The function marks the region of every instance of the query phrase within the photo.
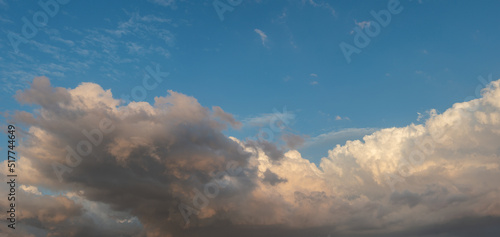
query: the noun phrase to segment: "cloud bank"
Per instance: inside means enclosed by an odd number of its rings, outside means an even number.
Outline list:
[[[29,89],[16,93],[18,102],[38,106],[33,112],[16,112],[12,119],[27,129],[18,149],[20,153],[18,172],[24,186],[20,191],[20,230],[12,231],[11,236],[297,236],[465,236],[472,234],[480,236],[497,236],[500,231],[500,189],[497,182],[500,178],[500,80],[492,82],[479,99],[457,104],[440,114],[432,110],[429,119],[423,124],[378,130],[360,140],[348,141],[345,145],[332,148],[317,167],[295,150],[283,151],[271,143],[242,140],[225,136],[222,132],[230,126],[240,127],[241,123],[220,107],[205,108],[194,98],[171,90],[166,97],[156,97],[153,105],[145,102],[123,103],[97,84],[83,83],[74,89],[54,88],[46,77],[35,78]],[[7,202],[2,199],[0,205],[5,210]]]

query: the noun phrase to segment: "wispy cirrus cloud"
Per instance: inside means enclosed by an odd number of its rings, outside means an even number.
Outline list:
[[[268,37],[262,30],[258,29],[254,29],[254,30],[259,36],[261,40],[263,46],[268,46],[266,45]]]
[[[280,111],[276,111],[273,113],[268,113],[260,114],[260,115],[247,118],[242,121],[244,126],[251,126],[260,127],[267,126],[272,123],[278,121],[283,121],[292,122],[295,118],[297,116],[293,112],[285,110],[281,112]]]
[[[149,62],[149,57],[171,58],[171,54],[169,49],[175,45],[175,36],[171,30],[174,24],[170,19],[157,15],[149,14],[145,15],[125,12],[126,20],[117,22],[113,27],[103,27],[79,30],[68,27],[63,31],[56,29],[42,29],[47,37],[40,37],[29,40],[26,44],[20,45],[25,50],[20,50],[17,54],[9,53],[4,55],[5,63],[0,64],[0,74],[2,82],[6,85],[3,89],[11,93],[18,89],[24,88],[35,76],[48,76],[55,79],[70,76],[82,75],[91,70],[101,71],[103,77],[118,80],[126,77],[128,73],[122,72],[116,68],[126,64],[133,65],[143,61]],[[163,43],[156,44],[158,40]],[[132,65],[128,68],[133,69]]]
[[[338,114],[335,118],[335,120],[339,121],[340,120],[350,120],[350,118],[348,117],[342,117],[339,115]]]
[[[315,7],[316,7],[322,8],[327,10],[332,14],[330,15],[336,16],[336,12],[334,8],[328,3],[322,2],[318,2],[318,0],[306,0],[302,0],[303,3],[307,3],[306,2]],[[319,0],[320,1],[322,0]]]
[[[161,6],[165,7],[169,7],[173,9],[176,9],[176,2],[178,1],[174,0],[148,0],[148,1]]]

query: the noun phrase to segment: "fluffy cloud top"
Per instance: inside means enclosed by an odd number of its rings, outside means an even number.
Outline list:
[[[500,190],[496,181],[500,179],[500,80],[492,82],[483,92],[483,97],[469,102],[458,103],[440,115],[434,110],[425,124],[383,129],[330,150],[318,167],[293,149],[284,153],[271,143],[239,140],[225,136],[222,132],[228,125],[239,127],[240,123],[219,107],[207,108],[201,106],[195,98],[171,91],[168,96],[155,98],[155,104],[135,101],[123,106],[110,92],[93,83],[83,83],[75,89],[53,88],[47,78],[36,78],[29,89],[17,93],[16,97],[21,102],[40,106],[33,113],[17,112],[13,118],[28,129],[20,147],[19,171],[25,185],[20,220],[26,226],[19,236],[155,236],[325,236],[329,234],[347,236],[466,236],[470,232],[483,236],[500,232],[495,225],[500,219]],[[189,216],[189,225],[185,225],[185,211]],[[4,210],[8,202],[0,201]],[[49,190],[40,196],[39,190]]]

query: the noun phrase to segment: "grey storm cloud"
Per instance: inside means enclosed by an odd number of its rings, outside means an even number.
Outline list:
[[[299,135],[293,134],[284,134],[282,137],[282,139],[286,144],[288,148],[292,149],[296,149],[302,146],[305,142],[305,141],[304,137]]]
[[[241,128],[242,124],[241,122],[236,120],[233,115],[230,114],[223,111],[223,109],[218,106],[213,106],[212,108],[214,115],[224,121],[228,122],[233,127],[237,128]]]
[[[268,183],[274,186],[275,185],[283,182],[287,182],[287,180],[285,179],[280,178],[278,175],[269,170],[266,170],[264,173],[264,177],[263,181]]]
[[[284,154],[282,150],[275,144],[265,140],[249,140],[247,143],[248,146],[251,146],[255,148],[258,147],[262,150],[264,154],[268,156],[272,161],[276,161],[276,162],[280,160],[284,157]]]
[[[120,102],[111,97],[110,91],[105,91],[95,84],[85,84],[73,90],[68,90],[61,88],[52,88],[47,78],[36,78],[28,90],[17,93],[16,98],[21,102],[41,106],[39,113],[20,112],[15,116],[17,121],[26,123],[29,128],[28,141],[21,150],[23,157],[37,172],[27,179],[25,183],[59,192],[80,192],[83,197],[89,200],[109,204],[113,210],[128,211],[133,215],[138,217],[144,226],[159,232],[163,229],[179,229],[182,219],[177,209],[178,203],[184,199],[188,200],[195,183],[190,177],[195,176],[202,182],[209,182],[211,173],[225,170],[228,162],[233,161],[244,167],[249,154],[239,151],[239,145],[221,133],[226,121],[232,125],[239,125],[236,121],[217,106],[212,117],[210,110],[201,106],[194,98],[173,92],[169,96],[157,98],[154,106],[141,102],[118,108]],[[238,193],[248,192],[240,189],[252,188],[251,184],[235,188]],[[217,121],[216,117],[224,121]]]
[[[11,118],[22,128],[19,149],[18,171],[24,186],[20,193],[23,206],[19,218],[23,228],[11,236],[128,236],[132,237],[187,236],[404,236],[497,236],[500,231],[497,225],[500,217],[500,190],[496,181],[500,179],[500,80],[492,82],[479,99],[456,104],[441,114],[431,110],[430,117],[424,124],[378,130],[360,140],[355,140],[333,147],[317,166],[301,156],[297,150],[282,150],[274,144],[266,141],[242,141],[222,134],[229,125],[236,128],[242,125],[230,114],[215,105],[212,109],[201,106],[195,98],[173,91],[162,97],[156,97],[153,104],[142,102],[121,103],[111,92],[94,83],[84,83],[73,89],[53,87],[46,77],[35,78],[29,89],[17,92],[16,99],[21,103],[36,106],[31,112],[17,111]],[[179,208],[181,204],[191,211],[188,225]],[[299,144],[301,139],[291,136],[288,143]],[[6,210],[8,203],[1,199],[0,207]]]

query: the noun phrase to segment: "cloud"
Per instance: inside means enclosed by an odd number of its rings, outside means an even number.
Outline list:
[[[324,3],[324,2],[319,3],[314,0],[302,0],[302,2],[306,2],[315,7],[319,7],[327,10],[332,14],[330,15],[336,16],[336,12],[334,8],[330,5],[328,3]]]
[[[266,46],[268,36],[261,30],[259,29],[254,29],[254,30],[260,37],[261,41],[264,46]]]
[[[4,23],[12,24],[15,23],[11,20],[0,16],[0,21]],[[1,0],[0,1],[0,6],[4,5],[5,6],[4,4],[6,3]]]
[[[121,18],[126,19],[109,27],[81,30],[66,28],[64,34],[55,29],[42,29],[47,35],[47,39],[30,40],[25,44],[21,44],[18,54],[8,53],[2,56],[3,62],[0,66],[0,79],[4,85],[3,90],[9,93],[14,93],[19,89],[24,89],[34,77],[43,75],[55,79],[62,79],[66,77],[77,77],[91,71],[96,71],[109,78],[122,81],[142,76],[140,71],[135,67],[154,58],[170,58],[169,47],[175,46],[175,34],[172,33],[177,25],[167,18],[151,14],[144,15],[122,11]],[[40,62],[36,68],[32,66],[36,59],[31,56],[41,52],[51,59]],[[117,68],[128,68],[127,73],[116,69]],[[158,40],[164,42],[163,46],[158,46]]]
[[[242,124],[241,122],[236,120],[233,116],[232,114],[227,113],[223,111],[223,109],[218,106],[213,106],[212,108],[214,116],[222,120],[223,121],[227,122],[233,127],[238,129],[241,128]]]
[[[143,42],[145,36],[151,35],[155,37],[152,38],[157,38],[162,40],[169,46],[173,46],[175,42],[175,38],[173,33],[163,27],[158,27],[158,24],[151,24],[156,23],[163,24],[167,26],[171,26],[171,20],[153,15],[144,15],[142,16],[138,13],[129,14],[129,20],[121,22],[117,25],[116,29],[109,29],[103,30],[107,33],[115,37],[120,38],[124,36],[135,36],[142,40],[137,42]],[[97,31],[95,37],[108,37],[101,39],[108,43],[114,42],[117,44],[119,43],[105,35],[99,34]],[[166,2],[161,0],[154,0],[160,2]],[[174,1],[167,1],[168,2],[176,2]]]
[[[319,84],[318,81],[314,81],[310,82],[311,85],[315,85]],[[311,72],[310,77],[318,77],[318,75],[314,73],[312,73]]]
[[[363,29],[366,27],[369,27],[370,26],[370,22],[368,21],[363,21],[359,22],[355,21],[355,24],[359,26],[362,30]]]
[[[366,27],[369,27],[370,26],[370,22],[368,21],[363,21],[359,22],[355,21],[355,24],[359,26],[362,30],[363,29]]]
[[[20,102],[34,104],[39,107],[32,112],[17,112],[13,118],[25,127],[27,136],[20,140],[18,170],[25,186],[62,194],[58,196],[36,194],[20,190],[31,200],[36,197],[36,201],[23,202],[23,231],[38,236],[232,236],[328,236],[467,236],[467,232],[496,236],[500,231],[496,224],[500,218],[500,190],[495,180],[500,180],[500,80],[492,82],[482,93],[482,98],[456,104],[439,115],[434,109],[424,124],[380,129],[358,140],[352,140],[332,147],[318,165],[312,163],[295,150],[281,151],[273,143],[246,142],[222,134],[231,117],[216,106],[211,110],[200,105],[195,98],[171,91],[165,97],[156,97],[154,104],[143,102],[120,103],[110,92],[93,83],[84,83],[73,89],[53,88],[47,78],[36,78],[29,89],[17,93],[16,97]],[[191,207],[198,213],[190,215],[190,225],[186,226],[178,207],[182,203]],[[66,165],[70,170],[59,180],[53,169],[54,164]],[[233,161],[243,171],[238,175],[223,173]],[[334,133],[311,138],[306,144],[332,137]],[[8,204],[2,199],[0,206],[4,210]],[[223,184],[213,196],[216,185]],[[212,182],[211,188],[204,190]]]
[[[59,36],[50,36],[50,38],[51,40],[60,42],[70,47],[73,47],[75,43],[73,41],[64,39]]]
[[[263,182],[267,182],[273,186],[278,185],[276,184],[287,182],[287,180],[285,179],[279,178],[276,174],[269,170],[265,170],[267,171],[263,173],[264,177]]]
[[[91,202],[103,203],[116,211],[130,210],[130,214],[137,217],[147,227],[152,227],[145,232],[162,232],[167,229],[172,218],[182,220],[176,206],[182,198],[188,200],[192,189],[196,184],[188,179],[195,174],[199,180],[209,180],[211,172],[223,171],[229,161],[239,162],[243,167],[248,154],[238,152],[239,145],[221,133],[226,126],[221,122],[228,122],[234,125],[240,124],[219,107],[214,107],[214,111],[204,108],[193,98],[171,91],[169,96],[155,98],[155,105],[150,105],[143,102],[134,102],[120,106],[120,100],[113,98],[109,90],[103,90],[99,85],[91,83],[83,83],[75,89],[53,88],[47,78],[42,77],[35,79],[30,88],[15,95],[20,102],[40,105],[39,113],[30,114],[25,112],[17,112],[16,119],[29,125],[30,142],[24,144],[22,150],[25,155],[20,158],[19,162],[24,167],[19,171],[29,173],[23,181],[27,185],[44,188],[56,192],[82,192],[82,198]],[[117,130],[107,133],[102,128],[103,121]],[[81,164],[75,165],[77,158],[81,157]],[[61,173],[62,183],[58,178],[57,173]]]
[[[288,148],[292,149],[296,149],[300,147],[304,144],[305,140],[303,136],[298,135],[294,134],[286,134],[282,135],[282,140],[285,141],[286,144]]]
[[[282,113],[275,109],[274,113],[267,113],[252,117],[244,119],[242,123],[246,126],[253,126],[260,127],[269,126],[273,128],[275,125],[278,129],[291,123],[292,123],[295,118],[296,115],[292,112],[291,111],[287,111],[286,107],[282,109]]]
[[[257,151],[261,151],[271,162],[280,161],[284,156],[284,155],[283,151],[278,148],[275,144],[264,140],[262,141],[255,141],[251,140],[247,142],[247,146],[251,146],[252,147]],[[259,155],[258,152],[255,154]]]
[[[344,145],[346,141],[351,140],[357,140],[362,138],[367,135],[371,134],[380,129],[372,128],[350,128],[337,131],[333,131],[316,136],[306,139],[301,151],[308,153],[312,152],[316,153],[321,150],[321,154],[326,153],[327,150],[338,144]]]
[[[31,193],[37,195],[42,195],[42,193],[36,188],[38,187],[30,186],[22,185],[21,184],[20,189],[26,192]]]
[[[335,120],[339,121],[340,120],[350,120],[350,118],[348,117],[342,117],[338,115],[335,117]]]
[[[148,1],[161,6],[166,7],[171,7],[173,9],[177,8],[176,7],[176,0],[148,0]]]
[[[355,23],[359,28],[364,29],[365,27],[369,27],[370,25],[370,21],[365,21],[357,22],[355,19]],[[351,29],[350,34],[354,34],[355,32],[356,31],[352,30]]]
[[[429,79],[433,78],[424,71],[420,70],[417,70],[416,69],[415,74],[420,75],[428,79]]]

